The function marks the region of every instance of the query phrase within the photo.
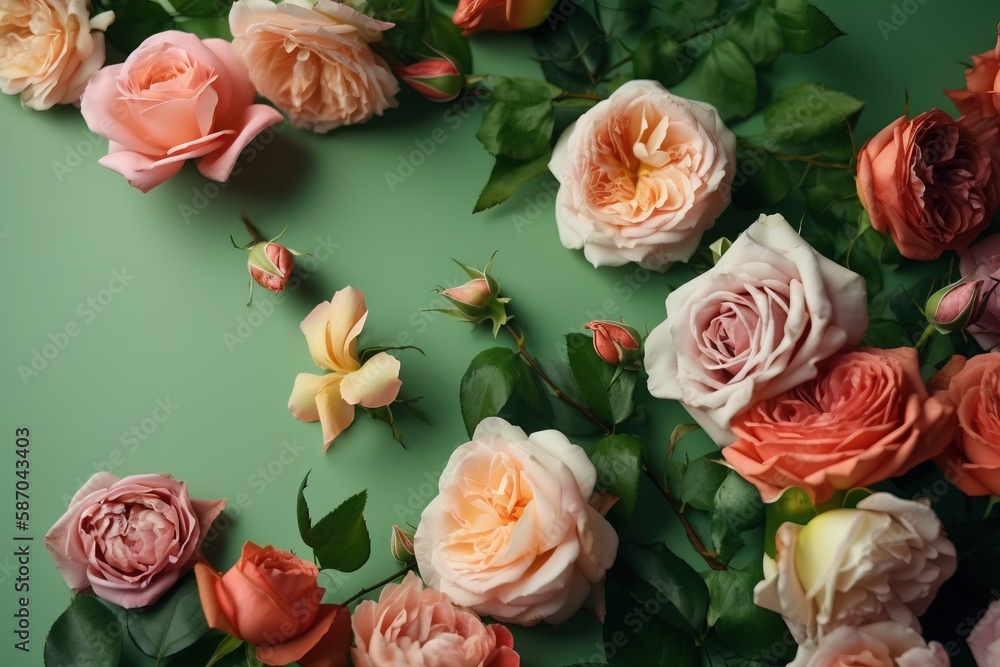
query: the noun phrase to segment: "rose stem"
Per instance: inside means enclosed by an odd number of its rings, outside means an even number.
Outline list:
[[[688,539],[692,546],[713,570],[726,570],[728,566],[717,559],[717,553],[708,550],[683,513],[679,500],[653,476],[653,472],[643,463],[642,470],[661,493],[674,511],[685,530]]]
[[[936,330],[933,324],[928,324],[915,344],[914,348],[919,352],[931,337]]]
[[[350,605],[351,603],[373,591],[380,588],[393,581],[412,569],[415,565],[415,562],[407,565],[400,570],[388,577],[371,586],[364,588],[342,604],[345,606]]]
[[[819,167],[851,171],[851,167],[849,164],[817,160],[809,156],[783,152],[768,148],[742,138],[738,140],[743,144],[748,147],[765,151],[780,160],[791,161],[796,161]]]

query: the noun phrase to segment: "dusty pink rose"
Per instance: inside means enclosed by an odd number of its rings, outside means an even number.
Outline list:
[[[606,100],[592,107],[560,136],[548,167],[560,183],[556,204],[556,219],[561,243],[568,248],[583,248],[585,256],[594,266],[619,266],[633,261],[650,270],[664,271],[674,262],[689,260],[703,236],[730,202],[730,191],[735,168],[735,138],[711,105],[673,95],[655,81],[639,80],[625,83]]]
[[[528,434],[500,418],[487,418],[479,424],[472,440],[455,450],[440,478],[439,493],[422,512],[414,543],[419,571],[429,586],[439,590],[457,604],[504,622],[531,625],[543,619],[556,624],[572,616],[591,596],[599,617],[604,617],[600,604],[606,570],[614,563],[619,539],[611,526],[588,502],[596,484],[596,470],[584,451],[556,430]]]
[[[1000,664],[1000,600],[993,600],[984,614],[967,638],[967,642],[979,667],[994,667]]]
[[[1000,234],[993,234],[967,249],[959,250],[960,264],[960,272],[970,280],[982,279],[988,284],[993,284],[996,280],[1000,280]],[[968,331],[985,351],[1000,350],[1000,290],[993,290],[987,299],[983,311],[974,323],[967,327]]]
[[[370,44],[381,40],[383,32],[394,25],[375,20],[339,2],[320,0],[314,5],[306,0],[290,0],[276,5],[268,0],[239,0],[233,4],[229,17],[236,52],[249,70],[251,79],[258,92],[284,111],[294,125],[320,133],[324,133],[339,126],[362,123],[396,105],[395,96],[399,90],[398,83],[383,59],[372,50]]]
[[[789,486],[804,488],[814,503],[826,502],[838,491],[867,486],[901,474],[941,453],[953,434],[953,408],[943,396],[929,395],[921,376],[918,355],[913,348],[882,349],[862,348],[845,350],[820,364],[818,376],[775,397],[759,402],[733,419],[731,426],[737,440],[721,452],[729,464],[758,488],[765,503],[774,501]]]
[[[102,165],[125,176],[131,185],[145,192],[167,180],[178,172],[186,160],[194,159],[203,176],[218,181],[227,180],[242,150],[263,130],[282,118],[272,107],[253,103],[255,94],[245,69],[236,58],[231,44],[221,39],[201,39],[187,32],[167,31],[148,37],[122,64],[107,66],[93,76],[83,95],[81,109],[91,131],[109,139],[109,154],[99,160]]]
[[[965,70],[967,86],[965,90],[945,91],[962,114],[978,113],[987,116],[995,116],[1000,115],[1000,35],[997,44],[993,49],[978,55],[972,55],[973,67]]]
[[[454,24],[463,29],[463,34],[468,35],[482,31],[504,32],[522,30],[535,27],[541,24],[557,3],[557,0],[460,0],[452,18]]]
[[[817,364],[840,350],[845,345],[858,343],[867,329],[867,304],[864,279],[820,255],[804,241],[780,215],[762,216],[741,235],[713,268],[673,290],[666,300],[667,319],[647,336],[645,362],[651,395],[679,401],[717,444],[728,445],[735,439],[729,428],[731,419],[755,402],[771,398],[817,376]]]
[[[775,572],[755,587],[755,603],[782,615],[793,635],[800,644],[821,639],[839,626],[856,626],[881,621],[894,621],[919,631],[918,617],[926,611],[942,583],[954,574],[957,566],[956,548],[948,539],[938,518],[927,504],[898,498],[886,493],[876,493],[861,501],[855,509],[837,509],[821,513],[804,526],[789,522],[781,525],[776,534],[777,551]]]
[[[276,292],[282,292],[294,267],[294,259],[293,252],[283,245],[271,242],[267,242],[263,244],[264,254],[269,262],[255,265],[253,251],[248,262],[248,268],[252,279],[266,289]]]
[[[74,495],[66,512],[46,534],[45,544],[67,585],[77,592],[90,588],[98,596],[126,608],[142,607],[153,603],[177,581],[201,556],[201,544],[215,519],[225,506],[225,500],[204,501],[189,498],[185,484],[166,474],[134,475],[122,478],[106,472],[98,472]]]
[[[800,647],[792,663],[787,667],[950,667],[950,659],[944,647],[938,642],[927,643],[915,630],[902,624],[891,622],[881,622],[856,627],[846,626],[837,628],[818,643],[810,643]]]
[[[519,667],[519,656],[513,649],[513,637],[505,627],[499,624],[486,625],[472,612],[453,605],[446,595],[431,588],[424,588],[418,576],[409,571],[401,584],[387,584],[382,591],[377,602],[368,599],[357,606],[353,619],[355,646],[350,650],[354,667],[411,667],[419,665],[450,667]]]
[[[356,405],[373,408],[389,405],[396,399],[401,385],[398,375],[400,366],[398,359],[384,352],[379,352],[362,363],[358,357],[357,340],[368,315],[363,292],[347,286],[335,294],[331,301],[319,304],[302,322],[300,327],[305,336],[312,357],[317,366],[330,372],[324,375],[300,373],[296,378],[288,406],[294,417],[309,422],[320,420],[323,425],[324,451],[339,434],[353,422]]]

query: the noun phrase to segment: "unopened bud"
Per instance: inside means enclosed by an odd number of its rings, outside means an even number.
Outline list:
[[[394,525],[392,529],[391,544],[391,553],[396,560],[405,565],[412,564],[415,560],[415,554],[413,542],[415,531]]]
[[[455,99],[463,92],[464,78],[461,72],[454,62],[445,57],[428,59],[409,65],[400,65],[396,67],[396,72],[399,77],[418,93],[431,101],[440,102],[447,102]]]
[[[594,320],[586,324],[585,328],[594,331],[593,343],[596,353],[607,363],[620,366],[628,370],[638,370],[642,361],[642,342],[641,337],[633,327],[619,322]]]

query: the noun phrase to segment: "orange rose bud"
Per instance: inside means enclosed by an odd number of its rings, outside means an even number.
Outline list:
[[[462,92],[464,84],[464,77],[456,64],[447,58],[440,57],[425,60],[409,65],[401,65],[396,67],[396,73],[401,79],[422,96],[434,102],[447,102],[456,99]]]
[[[468,35],[481,31],[505,32],[521,30],[535,27],[541,24],[556,5],[558,0],[460,0],[452,18],[453,23],[463,29],[463,34]]]
[[[595,350],[600,357],[609,364],[618,365],[629,370],[637,370],[641,365],[643,355],[642,348],[642,339],[638,332],[632,327],[620,322],[594,320],[584,326],[594,332],[593,342]]]

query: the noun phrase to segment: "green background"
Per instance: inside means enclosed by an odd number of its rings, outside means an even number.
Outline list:
[[[662,321],[665,294],[688,275],[684,270],[654,275],[632,266],[594,270],[577,251],[564,250],[557,240],[552,203],[554,180],[548,174],[502,206],[473,217],[471,210],[492,163],[474,138],[481,113],[479,104],[433,106],[404,93],[400,107],[364,126],[340,129],[322,137],[284,125],[225,186],[204,180],[190,164],[176,178],[144,195],[96,163],[107,142],[93,135],[73,107],[41,113],[21,109],[16,98],[0,99],[4,154],[0,174],[5,204],[0,219],[0,264],[3,268],[0,452],[0,541],[1,664],[41,665],[45,633],[71,597],[43,547],[42,536],[63,512],[70,496],[98,468],[120,475],[166,471],[188,484],[192,497],[229,499],[233,520],[206,552],[217,569],[232,565],[246,539],[304,553],[293,518],[296,489],[307,471],[313,470],[308,495],[315,517],[365,488],[374,555],[364,568],[335,582],[347,596],[395,570],[387,542],[393,523],[416,523],[449,453],[466,438],[458,406],[459,379],[473,356],[493,343],[484,327],[477,330],[426,310],[443,305],[433,290],[465,281],[451,257],[480,267],[496,250],[495,272],[537,357],[555,357],[562,336],[594,318],[624,319],[644,331]],[[782,56],[772,69],[771,82],[820,81],[869,102],[858,129],[859,142],[902,114],[904,91],[909,91],[911,113],[937,106],[954,111],[941,89],[963,86],[962,61],[993,47],[1000,10],[995,1],[908,0],[904,2],[815,0],[848,35],[812,56]],[[323,453],[320,426],[294,420],[285,407],[296,373],[315,371],[297,324],[316,304],[348,284],[365,291],[370,312],[362,345],[415,344],[425,352],[401,351],[403,398],[419,397],[430,426],[397,411],[408,449],[395,444],[388,429],[359,412],[355,425]],[[258,288],[248,308],[245,255],[230,247],[229,234],[242,241],[241,208],[271,237],[287,226],[284,243],[315,256],[299,263],[308,278],[281,298]],[[32,560],[30,566],[31,653],[13,650],[16,564],[13,555],[15,435],[16,427],[30,427]],[[560,628],[514,630],[524,667],[561,665],[601,657],[599,624],[584,612]],[[478,36],[472,40],[479,72],[538,75],[525,36]],[[679,553],[700,567],[662,501],[648,485],[625,537],[648,540],[665,534]],[[684,414],[675,404],[645,401],[649,442],[658,448]],[[19,371],[55,339],[65,344],[37,375],[23,379]],[[744,228],[757,214],[732,208],[725,216],[731,225]],[[131,277],[119,294],[106,291],[117,270]],[[159,401],[173,407],[162,424],[152,420]],[[386,172],[405,177],[390,190]],[[801,212],[794,201],[785,210],[791,220]],[[144,439],[129,439],[134,426]]]

